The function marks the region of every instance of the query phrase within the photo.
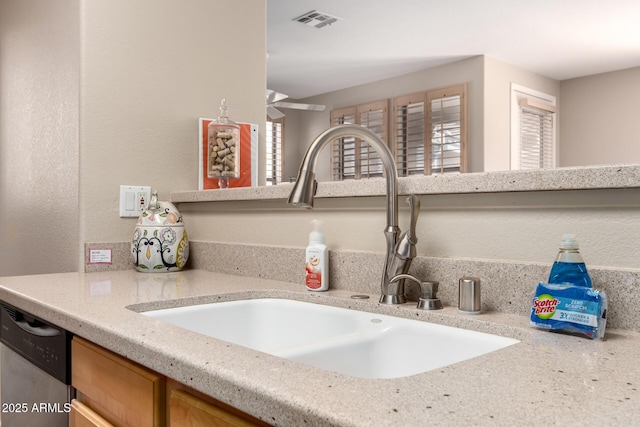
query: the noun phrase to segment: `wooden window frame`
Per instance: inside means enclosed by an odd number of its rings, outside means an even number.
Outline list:
[[[418,92],[394,98],[393,103],[394,108],[392,120],[393,126],[393,151],[394,157],[398,170],[398,176],[404,176],[415,175],[417,171],[420,174],[426,174],[425,165],[425,159],[426,139],[425,135],[426,123],[426,92]],[[408,153],[411,149],[415,152],[414,161],[417,161],[417,166],[411,166],[411,155]],[[422,167],[419,166],[420,162],[415,157],[419,157],[422,154]],[[414,120],[407,119],[410,116],[415,116]],[[417,110],[413,114],[409,110]],[[414,123],[415,119],[418,123]]]
[[[332,142],[331,153],[331,170],[332,180],[336,181],[348,179],[357,179],[382,176],[383,172],[382,162],[375,150],[357,138],[342,138]],[[389,100],[385,99],[358,105],[335,109],[330,112],[331,127],[341,124],[357,124],[365,126],[376,133],[384,143],[388,145],[389,113]],[[380,119],[373,118],[368,115],[381,115]]]
[[[355,144],[355,138],[341,138],[331,143],[331,176],[333,181],[341,181],[347,179],[357,179],[358,174],[357,149],[357,144]],[[355,124],[356,120],[356,106],[332,110],[330,113],[330,126],[334,126],[342,124]]]
[[[438,89],[413,93],[396,97],[393,101],[394,109],[392,117],[393,125],[393,137],[394,157],[397,164],[399,176],[408,176],[421,169],[408,166],[411,162],[408,151],[412,149],[422,153],[423,159],[422,174],[429,175],[435,173],[432,169],[433,161],[432,157],[434,120],[432,102],[440,99],[444,99],[458,96],[460,108],[459,129],[460,127],[459,144],[460,157],[457,171],[447,172],[441,169],[438,173],[466,173],[468,166],[468,160],[467,84],[463,83]],[[423,147],[408,147],[410,140],[407,126],[401,126],[399,118],[404,117],[401,110],[413,105],[419,105],[422,104],[423,120],[422,132],[421,136]],[[418,159],[413,159],[414,162],[420,163]]]
[[[406,176],[420,174],[428,175],[436,173],[465,173],[468,169],[468,108],[467,83],[462,83],[442,88],[399,96],[392,100],[386,99],[358,105],[336,109],[330,111],[330,125],[334,126],[345,123],[360,124],[370,128],[366,115],[373,112],[382,112],[382,118],[374,130],[384,143],[390,147],[398,168],[398,176]],[[459,157],[453,171],[447,171],[442,167],[438,172],[432,169],[434,162],[432,154],[433,144],[433,130],[436,125],[432,105],[434,101],[442,100],[459,97]],[[333,142],[331,152],[332,180],[356,179],[383,176],[382,166],[378,166],[379,156],[369,150],[367,146],[355,138],[344,138]],[[419,142],[410,148],[407,143],[409,139],[406,134],[401,138],[401,133],[409,130],[406,124],[404,129],[399,125],[398,115],[402,109],[414,104],[422,104],[421,134],[418,138]],[[410,158],[409,148],[417,153],[418,160]],[[440,165],[444,166],[446,156],[442,155]],[[389,113],[389,105],[393,105],[393,114]],[[389,136],[389,128],[392,130],[391,142]],[[415,162],[418,166],[408,166]]]

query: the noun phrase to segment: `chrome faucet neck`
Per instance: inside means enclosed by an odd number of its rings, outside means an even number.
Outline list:
[[[353,124],[343,124],[328,129],[321,133],[311,144],[307,150],[301,164],[297,180],[289,198],[290,204],[313,207],[313,193],[309,199],[309,192],[312,188],[315,195],[315,184],[311,185],[309,181],[315,182],[315,169],[318,156],[324,147],[334,140],[349,137],[355,137],[364,141],[374,148],[381,158],[385,173],[386,179],[387,211],[387,227],[398,227],[398,209],[397,205],[398,183],[397,171],[391,152],[385,143],[372,131],[362,126]]]
[[[395,247],[399,243],[398,210],[398,179],[396,166],[391,152],[385,143],[372,131],[364,127],[353,124],[345,124],[330,128],[321,133],[311,144],[307,150],[301,164],[297,180],[290,194],[288,201],[292,205],[308,208],[312,208],[317,185],[315,174],[316,161],[321,150],[332,141],[350,137],[358,138],[371,146],[380,156],[384,169],[386,181],[386,227],[384,231],[386,242],[386,253],[385,266],[381,281],[381,303],[394,304],[404,303],[404,279],[394,282],[390,280],[399,274],[406,273],[415,254],[414,246],[417,240],[414,235],[415,221],[417,217],[412,220],[412,229],[400,238],[402,250],[399,254]],[[414,215],[414,204],[412,203],[412,218]]]

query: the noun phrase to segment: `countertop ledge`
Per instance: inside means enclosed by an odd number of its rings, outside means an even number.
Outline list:
[[[434,312],[419,311],[411,304],[396,306],[378,305],[376,294],[367,300],[352,300],[350,292],[334,290],[322,294],[305,292],[303,286],[276,281],[195,270],[177,273],[139,273],[132,271],[89,273],[68,273],[0,278],[0,299],[27,311],[167,376],[275,425],[354,426],[456,425],[537,425],[542,421],[568,425],[633,425],[638,423],[637,408],[640,401],[640,373],[634,355],[640,354],[640,334],[623,330],[608,330],[604,340],[594,340],[542,331],[529,327],[527,317],[496,313],[484,313],[478,316],[461,316],[453,306]],[[520,343],[490,354],[411,377],[383,380],[355,378],[296,363],[201,335],[140,315],[136,311],[236,299],[262,297],[289,298],[423,320],[516,338]],[[596,410],[585,410],[586,403],[593,403]]]
[[[617,165],[578,167],[568,167],[552,169],[484,172],[422,176],[401,177],[398,181],[398,190],[400,195],[457,194],[573,190],[585,190],[619,188],[640,188],[640,165],[621,164]],[[290,182],[271,186],[202,190],[188,190],[171,192],[170,200],[175,203],[274,200],[287,199],[293,186]],[[327,198],[384,196],[386,189],[385,181],[382,177],[363,180],[350,180],[335,182],[319,182],[316,197]]]

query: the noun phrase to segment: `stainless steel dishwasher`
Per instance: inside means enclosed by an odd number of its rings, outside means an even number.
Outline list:
[[[1,415],[0,420],[2,427],[25,426],[68,426],[70,406],[74,391],[71,385],[70,353],[71,333],[1,301],[0,305],[1,379]]]

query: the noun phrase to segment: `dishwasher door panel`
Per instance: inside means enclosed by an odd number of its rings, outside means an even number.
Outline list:
[[[1,371],[2,379],[1,384],[2,412],[0,420],[3,426],[44,426],[68,426],[68,417],[71,387],[57,380],[4,345],[1,345]]]
[[[71,333],[8,304],[0,300],[0,395],[1,403],[0,420],[2,427],[22,426],[37,427],[49,427],[68,426],[71,400],[73,396],[73,389],[70,384],[70,345]]]

